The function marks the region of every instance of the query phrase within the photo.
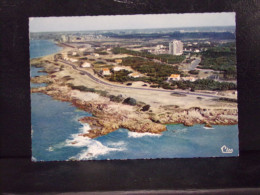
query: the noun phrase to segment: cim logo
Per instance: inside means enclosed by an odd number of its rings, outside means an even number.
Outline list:
[[[223,145],[221,148],[222,153],[233,153],[233,149],[228,148],[226,145]]]

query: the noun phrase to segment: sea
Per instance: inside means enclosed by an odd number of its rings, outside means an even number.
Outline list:
[[[211,128],[207,128],[202,125],[195,125],[191,127],[187,127],[181,124],[172,124],[166,125],[167,130],[161,134],[141,133],[132,132],[126,129],[121,128],[109,134],[92,139],[78,135],[87,132],[91,129],[88,124],[84,124],[78,121],[81,117],[88,116],[92,116],[92,114],[78,109],[68,102],[63,102],[56,100],[49,96],[41,93],[32,93],[31,98],[32,156],[32,161],[57,161],[80,160],[98,160],[129,159],[147,159],[170,158],[188,158],[211,157],[233,157],[239,155],[238,142],[238,125],[232,125],[224,126],[218,125]],[[30,40],[30,59],[35,58],[55,53],[62,49],[50,40]],[[30,73],[32,77],[46,74],[39,72],[41,68],[31,67]],[[44,86],[46,84],[35,84],[31,83],[31,88],[34,87]]]

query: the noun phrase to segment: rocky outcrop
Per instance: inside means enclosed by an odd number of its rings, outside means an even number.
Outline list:
[[[109,97],[101,99],[96,99],[89,101],[83,100],[72,95],[76,90],[72,90],[72,88],[64,84],[64,78],[59,79],[51,75],[49,76],[43,76],[32,78],[31,80],[36,83],[40,83],[44,82],[49,84],[45,87],[34,88],[30,90],[33,92],[38,92],[47,94],[58,100],[70,102],[76,107],[85,111],[92,113],[93,117],[85,117],[80,119],[81,122],[90,124],[91,129],[86,133],[80,135],[93,138],[107,134],[116,130],[119,128],[125,128],[131,131],[143,133],[146,132],[158,134],[166,130],[166,124],[183,124],[186,126],[191,126],[195,124],[205,124],[208,128],[212,125],[230,125],[237,124],[238,119],[237,115],[238,115],[236,108],[230,109],[221,109],[193,107],[188,109],[183,109],[179,107],[174,107],[168,108],[170,111],[165,106],[160,113],[154,113],[152,107],[150,109],[150,105],[146,108],[142,107],[141,110],[138,105],[126,104],[121,103],[121,101],[113,101]],[[91,92],[83,92],[87,94]]]
[[[132,118],[127,119],[123,121],[122,120],[118,120],[118,118],[113,116],[109,116],[111,117],[102,117],[104,118],[96,117],[85,117],[80,119],[81,122],[90,124],[91,129],[88,133],[82,134],[80,135],[92,138],[94,138],[100,136],[105,135],[118,129],[119,128],[125,128],[131,131],[136,132],[142,133],[147,132],[157,134],[159,134],[167,129],[165,125],[157,124],[153,124],[153,122],[148,120],[140,120]]]

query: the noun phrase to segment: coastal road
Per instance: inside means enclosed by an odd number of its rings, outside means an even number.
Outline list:
[[[103,81],[98,78],[94,77],[93,75],[86,71],[82,70],[80,70],[77,66],[70,62],[63,60],[59,59],[58,61],[70,66],[74,69],[80,72],[81,74],[86,75],[93,80],[98,83],[109,86],[114,87],[128,89],[134,89],[148,91],[156,91],[170,93],[176,93],[186,95],[190,95],[206,97],[215,98],[220,98],[225,96],[222,96],[210,94],[206,94],[194,92],[187,92],[176,90],[172,91],[174,90],[158,89],[147,88],[133,87],[117,85],[106,82]]]

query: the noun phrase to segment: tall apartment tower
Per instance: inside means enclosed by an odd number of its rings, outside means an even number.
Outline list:
[[[176,55],[182,55],[183,53],[183,43],[181,41],[177,40],[174,40],[170,42],[169,45],[169,54]]]

